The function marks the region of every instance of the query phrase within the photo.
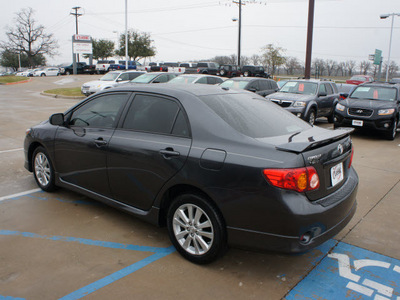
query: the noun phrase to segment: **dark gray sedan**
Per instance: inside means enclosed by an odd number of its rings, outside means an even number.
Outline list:
[[[208,263],[223,255],[228,245],[291,252],[302,252],[317,246],[331,238],[345,227],[355,213],[358,178],[352,166],[353,147],[348,130],[327,130],[311,126],[273,103],[253,93],[223,89],[217,86],[199,85],[133,85],[129,84],[90,96],[64,113],[58,113],[27,131],[25,142],[25,167],[32,172],[39,188],[51,192],[57,187],[68,188],[130,213],[142,219],[160,226],[166,225],[172,242],[181,255],[195,263]]]

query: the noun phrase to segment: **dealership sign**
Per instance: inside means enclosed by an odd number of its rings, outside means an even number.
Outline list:
[[[93,52],[92,45],[92,41],[91,36],[87,35],[82,35],[76,34],[72,36],[73,46],[73,53],[76,54],[92,54]]]

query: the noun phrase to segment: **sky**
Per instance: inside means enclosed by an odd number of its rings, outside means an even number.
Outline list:
[[[191,61],[203,59],[210,59],[216,56],[237,54],[238,36],[238,23],[231,20],[238,17],[238,6],[229,0],[128,0],[128,28],[149,33],[157,52],[151,61]],[[385,62],[388,56],[391,24],[391,18],[381,20],[379,15],[390,13],[400,13],[400,0],[315,0],[315,13],[312,58],[331,59],[340,62],[350,60],[361,61],[368,60],[368,55],[374,53],[376,48],[382,50]],[[7,26],[15,25],[15,13],[24,8],[32,7],[34,11],[34,17],[38,24],[44,25],[47,33],[53,33],[59,44],[58,55],[48,58],[48,65],[58,65],[72,62],[72,36],[75,32],[75,17],[71,15],[72,7],[80,6],[82,15],[78,19],[78,29],[80,34],[90,35],[96,39],[108,39],[116,42],[119,34],[125,33],[125,0],[108,1],[104,0],[19,0],[7,1],[3,0],[3,12],[0,21],[0,40],[5,41]],[[308,12],[308,0],[251,0],[242,6],[242,25],[241,54],[248,56],[262,53],[262,47],[270,44],[285,49],[284,55],[296,57],[301,61],[305,62]],[[400,17],[394,16],[394,24],[391,57],[400,66]]]

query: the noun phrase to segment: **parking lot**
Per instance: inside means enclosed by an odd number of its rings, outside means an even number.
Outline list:
[[[62,112],[80,100],[74,99],[54,98],[42,95],[41,91],[61,87],[74,87],[101,76],[77,75],[73,76],[35,78],[27,83],[0,87],[0,299],[159,299],[377,299],[391,299],[400,300],[400,200],[400,135],[393,141],[388,141],[375,134],[356,132],[352,135],[355,151],[353,164],[359,175],[358,208],[354,218],[336,237],[316,249],[301,255],[286,255],[278,253],[264,253],[232,249],[221,259],[209,265],[201,266],[190,263],[181,257],[172,246],[165,228],[158,228],[143,222],[127,214],[75,193],[61,189],[53,193],[39,191],[32,175],[24,169],[23,142],[26,129],[46,119],[53,113]],[[315,124],[329,129],[333,127],[323,118]]]

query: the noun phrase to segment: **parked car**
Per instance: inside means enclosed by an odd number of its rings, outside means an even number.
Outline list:
[[[233,78],[225,80],[225,81],[219,85],[224,88],[235,89],[239,90],[241,89],[250,91],[258,94],[262,96],[266,96],[276,92],[279,90],[277,83],[274,80],[256,77],[236,77],[238,78]]]
[[[400,83],[400,78],[392,78],[390,81],[390,83]]]
[[[34,72],[41,70],[38,68],[36,69],[28,69],[24,71],[18,72],[14,75],[17,76],[32,77]]]
[[[146,70],[144,66],[140,65],[142,64],[136,61],[128,61],[128,70],[137,70],[144,71]],[[112,70],[125,70],[126,68],[126,64],[124,60],[121,60],[117,62],[119,63],[111,64],[110,64],[109,68],[110,72]]]
[[[375,79],[371,76],[367,75],[355,75],[350,78],[351,79],[346,80],[347,85],[348,84],[352,84],[357,85],[368,82],[373,82],[374,80]]]
[[[133,79],[141,75],[147,73],[143,71],[111,71],[106,74],[98,80],[88,82],[84,83],[81,87],[81,92],[87,96],[94,93],[117,86],[119,84],[128,82]]]
[[[247,66],[243,66],[241,69],[243,76],[248,77],[261,77],[268,78],[271,76],[267,73],[266,73],[264,68],[263,66],[245,65]]]
[[[236,77],[240,76],[242,74],[239,66],[235,65],[220,65],[218,75],[229,78]]]
[[[58,76],[62,73],[60,73],[60,69],[56,67],[48,67],[37,70],[33,74],[33,76],[37,77],[40,76],[42,77],[47,76]]]
[[[164,63],[160,63],[157,65],[152,65],[150,70],[153,72],[168,72],[168,68],[173,67],[171,68],[175,68],[179,67],[179,64],[176,62],[162,62]]]
[[[395,138],[397,129],[399,127],[400,113],[400,84],[380,83],[368,83],[357,86],[346,100],[340,102],[336,105],[334,123],[335,128],[345,126],[343,127],[366,128],[381,131],[387,139],[392,140]]]
[[[217,75],[219,72],[219,64],[214,62],[200,62],[197,64],[197,68],[196,72],[200,74],[208,74]]]
[[[84,62],[76,62],[77,75],[78,74],[95,74],[96,72],[95,65],[89,65]],[[73,64],[71,64],[60,68],[60,71],[61,75],[68,75],[73,74]]]
[[[208,85],[133,85],[127,84],[95,94],[62,113],[53,114],[49,120],[29,129],[24,142],[25,166],[33,175],[40,188],[45,191],[51,191],[58,187],[70,189],[125,211],[151,223],[167,227],[171,241],[179,253],[192,262],[202,264],[211,262],[224,254],[228,245],[288,252],[303,252],[315,247],[330,239],[346,226],[355,213],[358,176],[351,165],[353,148],[349,130],[331,130],[313,127],[260,96],[244,91],[228,90]]]
[[[164,83],[169,81],[179,75],[179,74],[174,73],[158,72],[150,72],[152,73],[148,73],[141,75],[130,81],[130,83],[147,83],[145,84],[154,83]]]
[[[329,122],[333,123],[334,111],[336,104],[339,100],[339,95],[337,87],[334,82],[317,80],[303,80],[291,80],[285,83],[279,91],[266,97],[268,99],[289,111],[297,116],[313,125],[317,117],[327,117]]]
[[[174,78],[167,83],[172,84],[210,84],[212,85],[222,83],[224,80],[220,77],[214,75],[202,74],[184,74],[178,76]]]
[[[350,93],[354,90],[357,85],[351,84],[339,83],[335,85],[337,86],[340,98],[340,100],[343,100],[347,98]]]
[[[111,70],[109,69],[111,64],[115,64],[115,60],[99,60],[96,65],[95,68],[96,72],[99,74],[103,74]]]

